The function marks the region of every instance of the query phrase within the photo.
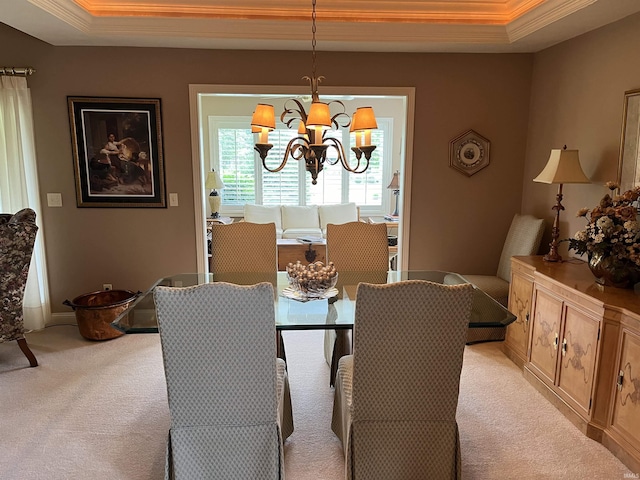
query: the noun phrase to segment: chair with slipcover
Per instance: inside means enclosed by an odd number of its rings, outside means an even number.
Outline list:
[[[511,276],[511,257],[533,255],[537,254],[545,228],[545,220],[529,215],[517,214],[513,217],[501,254],[496,275],[462,275],[468,282],[472,283],[504,306],[508,307],[508,299]],[[500,341],[505,339],[505,327],[498,327],[494,328],[469,329],[468,343],[476,343],[486,341]]]
[[[345,459],[345,477],[372,480],[438,479],[461,479],[461,455],[456,413],[463,356],[474,288],[471,284],[446,285],[420,280],[409,280],[387,285],[359,284],[355,314],[353,354],[340,358],[335,384],[332,429],[342,442]]]
[[[171,424],[167,443],[165,479],[284,478],[283,442],[293,431],[291,403],[285,361],[276,358],[275,335],[274,293],[272,285],[266,282],[249,286],[232,285],[223,281],[195,286],[179,288],[157,286],[154,295],[167,387]]]
[[[38,365],[37,359],[30,349],[24,336],[24,325],[23,308],[24,294],[37,232],[38,228],[35,222],[36,218],[35,212],[29,208],[25,208],[14,214],[0,214],[0,302],[0,342],[16,340],[20,348],[29,361],[30,366],[34,367]]]
[[[277,248],[276,225],[272,223],[235,222],[230,224],[220,224],[212,223],[211,228],[211,247],[210,270],[216,281],[224,281],[235,284],[244,285],[251,285],[263,282],[270,282],[277,292]],[[278,355],[286,361],[284,342],[281,334],[277,331]]]
[[[356,285],[361,282],[374,283],[386,283],[389,266],[389,258],[387,229],[386,224],[372,224],[356,221],[342,224],[327,224],[326,238],[327,262],[333,262],[338,273],[337,287],[340,298],[343,294],[343,286]],[[348,330],[325,330],[324,345],[325,359],[331,368],[330,379],[330,385],[334,384],[335,374],[339,357],[351,353],[351,343]]]

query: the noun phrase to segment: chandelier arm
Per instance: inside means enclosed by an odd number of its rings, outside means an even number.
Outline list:
[[[268,167],[266,163],[266,155],[263,159],[261,156],[262,164],[264,168],[264,169],[272,173],[276,173],[282,170],[286,164],[287,160],[287,156],[286,158],[285,156],[282,162],[278,167],[274,168],[273,169]]]
[[[329,136],[325,141],[332,143],[331,147],[335,148],[338,152],[338,158],[341,162],[344,169],[351,173],[363,173],[368,169],[369,165],[369,158],[365,158],[365,162],[361,162],[361,158],[358,158],[355,167],[353,167],[348,163],[342,143],[338,140]],[[336,162],[331,163],[333,164],[337,163],[337,159]]]
[[[342,111],[338,111],[337,113],[333,115],[331,119],[331,122],[337,130],[341,127],[345,128],[349,126],[351,122],[351,118],[346,112],[346,108],[343,102],[337,100],[333,100],[327,103],[330,106],[337,104],[342,107]],[[338,119],[342,119],[343,117],[345,123],[341,123]]]
[[[337,158],[333,161],[327,160],[331,165],[335,165],[340,161],[344,168],[350,171],[353,171],[349,167],[346,161],[346,157],[344,149],[340,141],[332,137],[327,137],[322,140],[329,143],[328,147],[335,149],[337,153]]]
[[[286,159],[290,155],[293,159],[298,161],[306,157],[306,152],[309,150],[308,143],[305,138],[299,136],[290,140],[287,146],[284,157]],[[303,143],[294,143],[295,140],[299,140]]]
[[[273,168],[269,168],[266,163],[266,153],[263,158],[261,154],[262,165],[263,164],[264,169],[272,173],[276,173],[282,170],[285,166],[287,162],[290,155],[293,159],[298,160],[302,159],[302,154],[296,157],[295,151],[302,148],[303,146],[298,144],[294,144],[295,140],[299,140],[306,141],[303,137],[298,136],[293,138],[288,142],[283,159],[279,166]]]
[[[281,122],[285,124],[288,128],[292,128],[291,125],[295,120],[302,120],[306,126],[307,120],[307,114],[304,107],[298,100],[294,99],[288,99],[285,103],[285,109],[282,113],[280,117]],[[287,107],[288,102],[294,102],[298,108],[291,108]],[[299,116],[298,118],[294,117],[289,119],[285,121],[285,118],[289,115],[293,115],[297,113]]]

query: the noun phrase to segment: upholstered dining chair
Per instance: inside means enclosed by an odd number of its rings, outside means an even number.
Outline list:
[[[0,342],[16,340],[21,350],[27,358],[31,367],[38,366],[37,359],[30,349],[24,336],[23,308],[24,294],[37,232],[36,215],[32,209],[26,208],[14,214],[0,214]]]
[[[462,275],[468,282],[472,283],[504,306],[508,307],[508,299],[511,276],[511,256],[537,255],[545,227],[545,220],[529,215],[516,214],[513,218],[501,253],[497,271],[495,275],[486,275],[466,274]],[[505,327],[498,327],[494,328],[469,329],[468,343],[476,343],[484,341],[500,341],[505,339]]]
[[[214,273],[221,272],[277,272],[277,249],[275,224],[271,223],[265,224],[260,224],[248,222],[237,222],[230,224],[211,224],[212,240],[210,271]]]
[[[156,287],[154,295],[167,387],[171,423],[167,445],[165,479],[284,478],[283,442],[293,431],[292,411],[285,361],[276,358],[274,299],[273,285],[265,282],[250,286],[233,285],[222,281],[195,286],[180,288]]]
[[[473,286],[469,284],[446,285],[420,280],[409,280],[387,285],[359,284],[356,301],[353,354],[340,358],[335,384],[332,429],[342,442],[345,458],[345,478],[375,480],[436,479],[461,479],[461,455],[456,413],[467,328],[472,305]]]
[[[357,221],[340,224],[327,224],[326,240],[327,256],[327,262],[333,262],[338,272],[338,281],[336,287],[341,297],[343,293],[343,285],[356,285],[361,282],[374,283],[386,283],[389,262],[388,241],[386,224],[371,224]],[[339,357],[351,353],[351,343],[348,330],[325,330],[324,345],[325,359],[331,368],[330,379],[330,385],[334,384],[335,374]]]
[[[276,225],[272,223],[263,224],[248,222],[237,222],[229,224],[211,223],[211,245],[210,272],[214,274],[216,281],[224,281],[235,284],[244,285],[251,285],[263,282],[270,282],[274,288],[274,295],[277,290],[277,246]],[[281,333],[277,332],[276,337],[280,357],[286,360],[284,341]]]

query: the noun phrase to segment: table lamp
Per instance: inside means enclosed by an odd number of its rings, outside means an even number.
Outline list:
[[[395,208],[394,212],[389,216],[394,217],[399,217],[398,206],[398,198],[400,189],[399,180],[399,171],[396,171],[393,175],[393,177],[390,183],[387,187],[388,189],[392,189],[395,197]]]
[[[559,226],[560,211],[565,209],[561,203],[563,197],[562,190],[563,184],[568,183],[590,183],[590,181],[583,172],[579,161],[578,150],[567,150],[566,144],[563,149],[552,149],[548,162],[542,171],[537,177],[533,179],[534,182],[559,185],[556,197],[556,204],[551,208],[556,212],[552,230],[552,240],[550,244],[550,251],[542,258],[546,261],[553,262],[561,262],[562,258],[558,252]]]
[[[213,170],[207,173],[207,176],[205,182],[205,188],[211,189],[211,193],[208,197],[208,201],[210,206],[212,218],[219,218],[219,211],[221,203],[221,197],[216,189],[224,189],[224,184],[221,178],[218,173]]]

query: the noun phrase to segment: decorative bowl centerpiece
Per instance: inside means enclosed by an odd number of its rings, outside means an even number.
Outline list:
[[[324,298],[329,295],[334,288],[337,282],[338,274],[332,261],[325,265],[319,261],[305,265],[299,261],[294,264],[290,262],[286,268],[288,278],[291,289],[302,297],[307,298]]]

